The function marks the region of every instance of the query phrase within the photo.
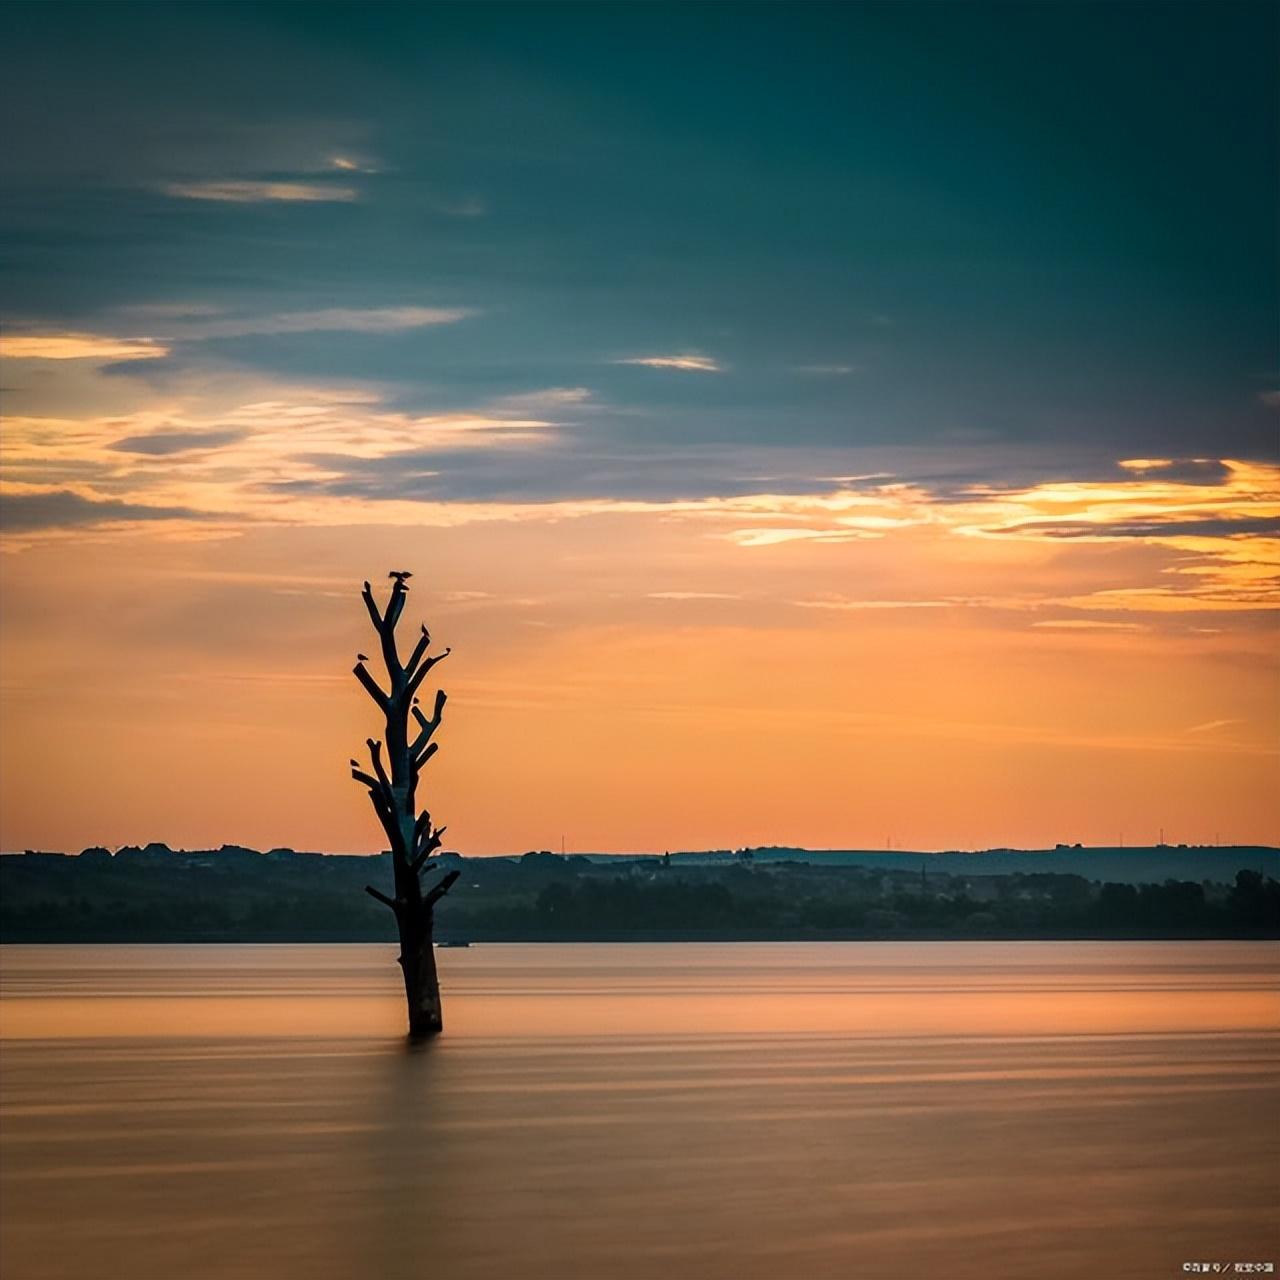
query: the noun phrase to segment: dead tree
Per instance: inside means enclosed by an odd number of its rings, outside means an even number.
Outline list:
[[[361,654],[353,672],[386,719],[384,740],[367,739],[371,772],[352,759],[352,777],[367,789],[374,809],[389,842],[394,873],[394,897],[370,885],[365,891],[394,912],[399,932],[400,957],[408,1006],[409,1035],[416,1038],[434,1035],[442,1030],[441,1004],[433,945],[433,911],[458,878],[458,870],[449,871],[431,886],[424,878],[440,868],[433,856],[440,849],[445,828],[433,828],[429,812],[417,810],[417,791],[422,771],[438,748],[433,738],[440,725],[446,701],[444,690],[436,691],[433,713],[429,718],[420,710],[418,693],[427,674],[451,651],[447,648],[433,657],[426,656],[431,637],[425,624],[407,660],[400,661],[395,632],[406,602],[408,571],[389,574],[394,583],[384,612],[380,612],[368,581],[363,584],[362,597],[379,639],[389,687],[385,691],[365,666],[366,658]]]

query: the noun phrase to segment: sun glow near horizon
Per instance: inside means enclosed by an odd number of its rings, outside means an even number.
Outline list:
[[[476,449],[469,416],[405,421],[358,400],[290,415],[279,401],[198,424],[165,416],[11,423],[6,507],[34,517],[5,536],[5,846],[76,847],[160,839],[187,847],[230,842],[343,850],[374,848],[366,815],[343,785],[342,760],[367,733],[367,709],[346,668],[364,639],[357,583],[393,561],[416,569],[410,606],[455,653],[439,673],[454,711],[429,780],[459,849],[480,854],[543,847],[625,850],[763,844],[937,848],[1153,841],[1159,826],[1191,842],[1275,840],[1267,783],[1276,761],[1268,714],[1277,542],[1257,525],[1277,512],[1276,468],[1228,461],[1192,484],[1135,478],[941,492],[882,472],[852,488],[697,499],[458,503],[317,493],[284,502],[260,483],[323,473],[317,442],[350,438],[348,457],[391,458],[433,432]],[[555,423],[493,418],[495,432],[521,431],[524,450],[559,448]],[[68,735],[112,744],[48,772],[41,763]],[[37,476],[74,465],[94,483],[39,484]]]

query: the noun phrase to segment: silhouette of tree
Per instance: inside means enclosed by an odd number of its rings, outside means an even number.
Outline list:
[[[406,602],[408,571],[392,571],[393,586],[384,612],[380,612],[368,581],[363,584],[362,597],[378,636],[390,688],[385,691],[365,667],[366,657],[361,653],[353,672],[385,717],[385,740],[367,739],[371,772],[352,759],[352,777],[367,788],[375,812],[389,841],[394,871],[394,898],[369,885],[365,891],[393,911],[397,922],[401,949],[398,962],[403,972],[411,1037],[433,1036],[442,1029],[442,1012],[433,945],[433,909],[460,875],[453,869],[428,889],[423,878],[440,867],[433,857],[440,848],[445,828],[433,828],[429,811],[418,813],[416,795],[421,773],[439,746],[433,739],[440,725],[447,696],[442,689],[436,692],[432,717],[428,718],[419,707],[418,692],[431,669],[451,652],[448,648],[429,658],[430,635],[425,624],[407,660],[400,660],[395,632]],[[410,718],[417,730],[410,738]]]

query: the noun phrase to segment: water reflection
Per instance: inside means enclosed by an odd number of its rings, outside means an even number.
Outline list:
[[[1276,1201],[1275,1122],[1280,1119],[1275,951],[1247,944],[815,944],[798,946],[478,947],[442,955],[450,1031],[417,1053],[404,1049],[391,960],[383,947],[7,948],[2,958],[0,1260],[6,1277],[421,1277],[752,1280],[756,1277],[1179,1275],[1186,1259],[1280,1260],[1270,1215]]]

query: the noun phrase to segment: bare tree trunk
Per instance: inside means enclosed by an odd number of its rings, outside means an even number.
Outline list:
[[[433,908],[458,879],[459,871],[450,871],[424,894],[422,876],[440,865],[430,861],[441,845],[444,828],[433,828],[429,812],[416,813],[416,790],[422,769],[438,748],[432,739],[440,723],[447,696],[439,690],[430,720],[420,711],[416,694],[427,672],[450,652],[427,658],[430,637],[425,625],[410,657],[403,664],[398,656],[395,629],[405,602],[407,573],[393,573],[394,585],[384,614],[379,611],[367,581],[361,593],[378,635],[391,689],[386,693],[365,668],[362,654],[353,672],[385,716],[386,765],[383,760],[383,742],[368,739],[372,773],[364,771],[357,760],[351,760],[352,776],[365,786],[391,846],[395,887],[394,899],[368,885],[365,891],[395,912],[401,947],[399,960],[405,984],[410,1037],[437,1035],[443,1024],[433,944]],[[409,737],[410,715],[419,729],[412,742]]]
[[[425,919],[425,926],[400,926],[401,951],[399,962],[403,970],[408,1010],[410,1036],[414,1038],[426,1037],[439,1033],[443,1028],[442,1010],[433,944],[433,922],[429,912]]]

